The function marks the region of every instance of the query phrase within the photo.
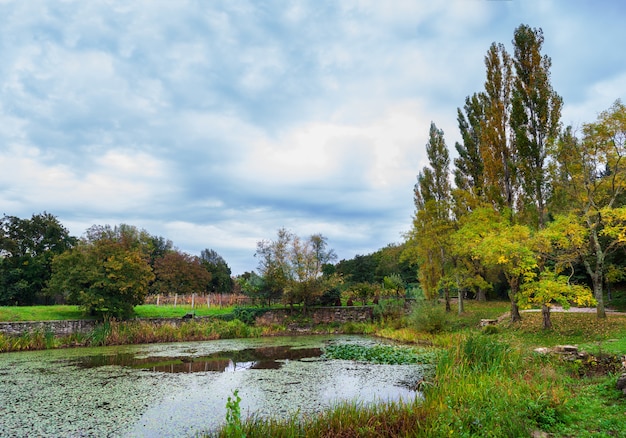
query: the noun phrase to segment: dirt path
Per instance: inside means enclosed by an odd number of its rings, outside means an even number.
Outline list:
[[[597,309],[594,307],[571,307],[567,310],[560,306],[552,306],[550,309],[551,312],[558,312],[581,313],[596,313]],[[605,309],[607,314],[616,315],[626,315],[626,312],[618,312],[611,309]],[[521,310],[521,312],[541,312],[541,309],[529,309],[527,310]]]

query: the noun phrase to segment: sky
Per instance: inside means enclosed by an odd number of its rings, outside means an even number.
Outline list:
[[[455,115],[467,96],[483,90],[485,78],[484,56],[492,42],[503,43],[511,54],[514,29],[523,24],[544,30],[543,53],[552,58],[551,85],[563,98],[562,124],[579,128],[626,94],[625,32],[626,2],[574,0],[389,0],[293,1],[93,0],[0,0],[0,214],[27,218],[45,211],[52,214],[77,237],[92,225],[130,224],[171,240],[178,249],[197,256],[205,247],[219,252],[236,274],[257,269],[256,242],[273,238],[282,226],[302,237],[321,232],[341,260],[373,252],[389,244],[402,242],[413,221],[413,188],[417,173],[427,164],[425,149],[431,121],[444,131],[446,142],[454,157],[454,145],[460,138]]]

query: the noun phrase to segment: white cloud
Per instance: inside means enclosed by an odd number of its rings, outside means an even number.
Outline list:
[[[170,193],[174,190],[165,184],[167,175],[166,166],[155,158],[143,153],[137,153],[118,150],[109,150],[99,157],[95,157],[95,166],[85,174],[78,173],[70,167],[62,164],[48,163],[39,149],[21,145],[11,148],[0,156],[0,165],[3,170],[0,180],[2,185],[12,188],[1,193],[2,202],[14,203],[24,210],[27,206],[38,206],[51,212],[58,209],[80,212],[88,211],[113,212],[120,214],[130,214],[138,208],[158,207],[157,200],[166,193]]]
[[[0,6],[4,21],[0,33],[0,205],[5,213],[25,216],[45,210],[57,215],[78,234],[93,223],[129,223],[173,240],[178,247],[194,252],[213,247],[241,271],[255,268],[254,250],[257,240],[271,237],[283,225],[301,235],[322,231],[342,257],[373,251],[395,240],[410,226],[414,177],[426,163],[425,148],[431,120],[443,131],[450,150],[459,138],[455,112],[468,96],[484,87],[484,55],[492,41],[509,44],[519,23],[544,27],[547,53],[552,57],[554,86],[564,98],[563,122],[576,124],[591,121],[626,89],[626,63],[617,48],[626,43],[614,5],[607,9],[587,6],[582,2],[501,2],[458,0],[435,2],[354,0],[338,2],[294,2],[279,6],[254,2],[133,1],[127,2],[9,2]]]
[[[626,72],[612,76],[605,80],[591,84],[584,91],[585,99],[574,104],[569,104],[565,103],[562,113],[562,120],[565,125],[571,125],[575,128],[579,128],[585,123],[591,123],[596,121],[598,116],[602,111],[606,110],[618,99],[622,99],[626,98]]]

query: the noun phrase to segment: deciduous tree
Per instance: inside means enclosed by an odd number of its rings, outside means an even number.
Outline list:
[[[557,140],[560,128],[560,118],[563,101],[561,97],[554,91],[550,82],[551,58],[541,54],[544,38],[542,29],[532,29],[526,25],[521,25],[515,30],[513,42],[514,52],[515,80],[513,90],[511,123],[518,155],[517,164],[522,185],[525,203],[533,206],[532,213],[538,228],[543,228],[546,222],[547,210],[546,206],[549,189],[549,181],[547,169],[547,157],[552,144]]]
[[[211,279],[211,274],[202,264],[200,258],[188,254],[177,250],[173,250],[168,252],[162,257],[156,260],[154,269],[155,277],[155,290],[164,295],[172,295],[176,294],[185,295],[190,295],[196,293],[206,293]]]
[[[437,295],[440,285],[440,281],[444,278],[447,266],[450,262],[448,237],[453,230],[453,224],[451,214],[451,190],[449,166],[450,162],[448,150],[445,143],[443,131],[438,129],[435,124],[431,123],[429,134],[429,141],[426,146],[429,163],[418,175],[418,182],[415,186],[414,193],[414,198],[416,209],[412,229],[407,235],[407,247],[404,254],[405,259],[414,261],[419,267],[418,276],[426,296],[432,298]],[[450,310],[449,288],[445,287],[444,292],[446,300],[446,310]]]
[[[617,100],[610,109],[601,113],[597,121],[584,125],[582,141],[575,137],[570,128],[562,137],[554,154],[555,168],[559,183],[558,190],[563,206],[567,206],[567,212],[551,227],[570,239],[558,239],[557,244],[562,252],[561,257],[572,257],[583,264],[592,281],[594,294],[597,304],[597,315],[601,318],[606,316],[604,307],[603,286],[607,256],[626,244],[623,238],[626,225],[626,208],[618,204],[626,189],[626,106]]]
[[[45,213],[35,214],[29,219],[23,219],[13,216],[5,216],[0,219],[0,304],[10,304],[29,305],[45,302],[46,297],[43,292],[51,275],[51,265],[53,257],[71,248],[77,241],[53,214]]]
[[[550,270],[544,270],[538,280],[525,283],[521,287],[518,296],[518,303],[521,308],[529,308],[533,305],[538,305],[542,307],[543,325],[543,329],[551,329],[552,325],[550,315],[550,307],[554,304],[559,304],[565,309],[569,309],[572,303],[578,306],[592,305],[596,302],[589,287],[583,285],[570,283],[568,277],[563,275],[559,275],[555,272]]]
[[[129,249],[121,242],[108,238],[103,238],[93,241],[82,240],[76,247],[53,258],[52,273],[49,283],[49,293],[64,295],[69,302],[81,305],[89,314],[125,318],[132,314],[134,306],[143,303],[148,291],[148,284],[155,277],[146,259],[139,249]]]
[[[231,270],[224,258],[215,251],[211,249],[204,249],[201,253],[200,258],[204,267],[210,272],[211,276],[210,286],[209,287],[213,292],[222,293],[232,293],[233,281],[231,277]]]

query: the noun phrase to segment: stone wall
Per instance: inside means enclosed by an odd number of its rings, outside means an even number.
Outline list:
[[[66,320],[60,321],[16,322],[0,322],[0,333],[11,336],[19,336],[25,333],[38,331],[44,333],[50,332],[57,336],[64,336],[76,333],[86,333],[94,329],[98,322],[91,320]],[[307,316],[314,324],[336,322],[343,323],[351,321],[356,322],[370,322],[372,318],[372,309],[368,307],[353,306],[355,307],[328,307],[311,309]],[[260,325],[283,324],[288,318],[301,316],[299,308],[293,313],[287,309],[271,310],[256,318],[256,324]],[[168,324],[178,325],[186,320],[182,318],[157,318],[145,320],[157,325]]]
[[[310,309],[307,316],[314,324],[336,322],[340,323],[351,322],[371,322],[373,317],[372,308],[367,306],[352,306],[348,307],[327,307]],[[255,323],[259,325],[284,324],[287,319],[300,316],[301,314],[299,309],[293,313],[288,309],[275,309],[266,312],[262,315],[256,318]]]
[[[98,322],[91,320],[64,320],[62,321],[49,321],[27,322],[0,322],[0,333],[12,336],[19,336],[25,333],[39,331],[43,333],[51,332],[56,336],[61,336],[70,335],[74,333],[85,333],[93,330]]]

